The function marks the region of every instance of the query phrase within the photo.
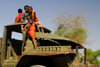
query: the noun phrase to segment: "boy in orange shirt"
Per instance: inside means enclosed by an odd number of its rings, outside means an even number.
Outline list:
[[[34,20],[32,20],[30,15],[27,16],[28,23],[27,24],[22,30],[27,30],[28,31],[28,35],[31,37],[34,44],[34,50],[37,50],[37,44],[35,38],[35,22],[32,21]]]
[[[22,14],[22,9],[18,9],[18,14],[15,19],[15,23],[21,23],[21,17],[23,13]]]
[[[42,29],[42,25],[36,15],[36,13],[30,5],[29,7],[29,15],[31,15],[32,19],[35,23],[37,26],[39,33],[41,28],[42,33],[43,32],[45,31]]]

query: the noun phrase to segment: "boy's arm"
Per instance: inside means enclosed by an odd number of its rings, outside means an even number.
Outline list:
[[[23,21],[25,17],[25,13],[23,13],[21,17],[21,21]]]
[[[23,22],[24,14],[22,14],[21,18],[21,22],[22,20]]]
[[[25,30],[27,29],[32,25],[30,23],[25,24],[27,25],[21,30]]]

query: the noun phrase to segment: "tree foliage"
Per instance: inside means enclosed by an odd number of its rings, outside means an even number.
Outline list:
[[[55,21],[57,24],[58,25],[56,31],[55,29],[55,34],[58,35],[66,37],[75,41],[81,44],[85,43],[87,36],[87,30],[84,26],[85,18],[81,15],[80,14],[76,16],[69,15],[65,13],[61,15],[56,17]]]
[[[89,61],[91,63],[95,62],[94,61],[94,53],[91,49],[87,49],[86,56],[87,54],[87,59],[86,57],[87,61]]]
[[[91,63],[97,63],[95,64],[100,65],[100,60],[98,60],[98,57],[100,57],[100,50],[94,51],[90,50],[92,49],[87,49],[87,51],[86,52],[87,56],[86,60]],[[83,57],[84,57],[84,56],[83,55]]]

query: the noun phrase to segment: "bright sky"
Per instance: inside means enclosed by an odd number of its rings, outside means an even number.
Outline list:
[[[87,24],[88,32],[88,37],[87,41],[89,41],[89,45],[84,47],[91,48],[93,50],[95,50],[100,49],[100,29],[99,31],[100,27],[100,0],[0,0],[0,37],[4,36],[3,35],[3,29],[5,25],[12,24],[14,23],[14,20],[17,14],[17,11],[20,7],[22,10],[23,8],[23,13],[24,11],[23,7],[24,8],[25,5],[29,5],[32,6],[35,11],[36,11],[37,15],[37,16],[43,25],[45,27],[46,27],[51,30],[54,31],[54,30],[56,26],[57,25],[55,25],[52,23],[55,16],[59,14],[60,13],[62,13],[67,10],[69,12],[73,14],[77,14],[81,12],[83,12],[85,17],[87,18],[88,26]]]

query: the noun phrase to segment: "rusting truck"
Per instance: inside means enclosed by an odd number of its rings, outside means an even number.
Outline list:
[[[1,45],[0,43],[1,49],[1,66],[4,67],[71,67],[71,63],[72,64],[74,60],[77,55],[78,51],[78,49],[85,48],[78,43],[71,40],[67,38],[51,34],[51,31],[48,29],[44,27],[42,27],[44,31],[45,32],[39,32],[36,26],[36,41],[38,46],[37,47],[37,51],[34,51],[32,39],[27,35],[27,31],[21,31],[21,25],[25,26],[27,24],[25,23],[15,23],[17,24],[12,24],[4,26],[4,31],[2,39],[0,41]],[[19,38],[23,37],[21,38],[23,39],[20,39],[12,38],[12,35],[16,36],[15,35],[14,33],[22,34],[21,35]]]

